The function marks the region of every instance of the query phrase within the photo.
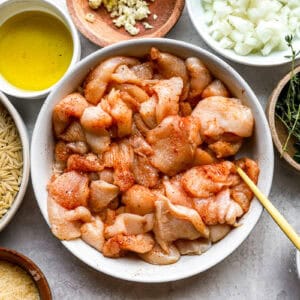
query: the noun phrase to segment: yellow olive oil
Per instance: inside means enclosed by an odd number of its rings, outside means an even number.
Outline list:
[[[54,84],[64,75],[70,64],[73,53],[73,43],[71,34],[65,25],[58,19],[50,14],[38,11],[29,11],[20,13],[10,18],[0,26],[0,75],[6,79],[9,83],[21,89],[35,91],[43,90],[48,88]]]

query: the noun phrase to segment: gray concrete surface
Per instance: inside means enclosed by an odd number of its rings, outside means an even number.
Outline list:
[[[250,236],[232,255],[213,268],[206,272],[188,279],[170,283],[156,284],[139,284],[122,281],[94,271],[82,263],[64,248],[58,240],[53,237],[39,210],[30,184],[23,203],[12,222],[0,234],[0,246],[16,249],[33,259],[41,268],[47,277],[55,299],[179,299],[269,299],[286,300],[300,299],[300,285],[296,274],[295,257],[295,249],[273,222],[265,211],[262,217]],[[292,225],[300,231],[300,175],[289,169],[276,153],[275,169],[273,186],[270,197]],[[288,66],[258,69],[254,67],[248,67],[228,61],[248,82],[255,91],[264,108],[268,97],[278,81],[288,70]],[[208,49],[194,29],[185,10],[180,20],[167,37],[174,39],[183,40]],[[35,121],[43,101],[37,100],[25,102],[21,100],[10,98],[25,120],[30,136],[33,129]],[[82,58],[99,48],[82,37]]]

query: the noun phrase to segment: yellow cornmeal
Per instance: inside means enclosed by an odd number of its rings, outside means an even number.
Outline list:
[[[18,266],[5,261],[0,261],[0,300],[38,300],[40,299],[38,290],[34,282],[28,273]]]
[[[73,54],[73,43],[71,34],[65,25],[57,18],[49,14],[38,11],[20,13],[10,18],[0,26],[0,75],[14,86],[24,90],[36,91],[47,89],[58,81],[64,74],[70,65]]]

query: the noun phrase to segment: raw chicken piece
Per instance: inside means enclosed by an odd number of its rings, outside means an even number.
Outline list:
[[[134,132],[134,135],[131,136],[129,140],[134,152],[140,156],[146,157],[153,154],[154,153],[152,148],[151,147],[146,141],[142,135],[137,129],[138,128],[134,128],[132,131]]]
[[[230,225],[226,224],[215,224],[217,225],[213,225],[209,226],[210,232],[210,240],[214,243],[222,239],[230,232],[232,228]]]
[[[205,252],[211,247],[211,243],[210,240],[204,239],[198,239],[196,240],[179,240],[175,241],[175,244],[181,255],[199,255]]]
[[[224,224],[235,225],[239,217],[243,215],[243,210],[240,205],[230,198],[230,191],[227,187],[221,191],[215,196],[209,198],[201,199],[194,199],[194,206],[197,211],[205,223],[205,224],[209,225]]]
[[[103,256],[110,257],[114,258],[119,257],[124,255],[124,251],[130,251],[138,253],[145,253],[150,251],[154,246],[155,242],[150,234],[146,234],[130,235],[126,236],[119,234],[107,240],[104,244],[103,251]]]
[[[55,155],[55,161],[58,162],[66,162],[68,158],[72,152],[70,150],[67,146],[67,144],[61,141],[59,141],[55,146],[55,151],[54,149]]]
[[[231,191],[231,196],[233,200],[237,202],[242,208],[244,212],[247,212],[249,209],[251,201],[253,197],[253,193],[243,180],[242,181],[241,177],[239,183],[232,187],[230,193]],[[257,184],[259,172],[259,168],[256,162],[252,160],[247,158],[244,158],[237,161],[236,160],[236,165],[237,165],[242,168],[255,184]]]
[[[120,92],[116,90],[112,89],[107,98],[107,101],[110,106],[110,110],[109,112],[112,117],[114,122],[117,124],[118,130],[118,137],[123,137],[130,134],[131,133],[132,125],[132,110],[122,101]]]
[[[169,251],[165,251],[156,243],[152,249],[148,252],[143,254],[139,254],[139,258],[140,257],[145,261],[151,264],[158,265],[167,265],[175,263],[180,259],[180,254],[176,247],[172,244],[169,245],[168,250]]]
[[[148,158],[144,156],[135,155],[132,167],[132,170],[135,180],[137,183],[149,188],[155,187],[158,183],[159,181],[159,177],[158,170],[152,166]]]
[[[111,84],[110,86],[116,90],[118,90],[122,93],[126,93],[130,96],[135,99],[136,103],[140,104],[148,100],[149,98],[149,96],[144,89],[134,84],[129,84],[123,83],[125,84]]]
[[[136,66],[131,67],[131,69],[140,80],[151,80],[153,76],[153,63],[151,62],[145,62],[145,63],[134,65]]]
[[[193,240],[198,238],[202,236],[207,238],[209,235],[209,230],[203,222],[201,218],[197,212],[193,209],[178,205],[174,205],[165,197],[161,196],[155,203],[156,211],[155,218],[155,222],[153,230],[156,240],[159,244],[163,250],[168,251],[169,243],[179,239],[186,239]]]
[[[87,176],[78,173],[74,171],[66,172],[59,176],[53,181],[48,184],[48,188],[49,196],[53,198],[57,203],[67,209],[71,209],[75,208],[79,206],[87,206],[87,201],[89,194],[88,180]]]
[[[160,170],[162,172],[170,176],[174,175],[179,172],[189,167],[192,163],[194,159],[194,155],[197,147],[201,142],[199,134],[199,123],[196,119],[189,117],[169,116],[163,120],[161,124],[147,133],[146,138],[147,141],[153,149],[154,153],[149,159],[153,166]]]
[[[117,197],[119,192],[119,188],[115,185],[106,182],[102,180],[95,180],[97,181],[92,181],[90,187],[90,197],[88,202],[89,206],[94,212],[98,212],[102,210],[107,207],[110,202]]]
[[[167,79],[174,77],[179,77],[182,79],[183,87],[182,91],[181,100],[185,100],[187,97],[189,89],[189,79],[187,69],[184,61],[180,58],[169,53],[160,52],[157,48],[151,48],[150,53],[151,59],[153,60],[160,75]]]
[[[241,137],[248,137],[252,135],[254,123],[253,115],[250,108],[243,105],[240,100],[232,98],[227,98],[219,96],[205,98],[197,104],[192,113],[192,116],[197,117],[201,124],[200,131],[202,136],[207,137],[215,137],[217,138],[225,133],[231,133]]]
[[[72,152],[74,153],[81,154],[87,154],[89,150],[89,148],[86,142],[82,142],[81,141],[77,142],[73,142],[66,144],[67,149]]]
[[[242,145],[242,141],[234,142],[218,141],[216,142],[211,144],[207,147],[215,153],[217,158],[223,158],[235,155],[238,152]]]
[[[194,57],[190,57],[186,59],[185,64],[189,74],[190,78],[190,85],[189,98],[192,99],[197,97],[200,96],[204,89],[209,85],[212,80],[212,77],[209,71],[199,58]]]
[[[157,126],[156,113],[157,101],[158,103],[157,97],[154,95],[151,97],[146,101],[141,104],[140,107],[139,111],[142,118],[145,123],[148,127],[152,129]]]
[[[89,132],[85,132],[86,140],[91,149],[94,153],[101,154],[109,149],[109,148],[111,141],[109,132],[105,129],[98,130],[98,133],[96,134]]]
[[[145,233],[152,230],[153,229],[154,219],[154,215],[152,214],[147,214],[143,216],[140,216],[135,214],[125,213],[124,213],[117,216],[113,225],[106,227],[105,230],[104,234],[105,238],[109,238],[119,234],[130,235],[135,235]]]
[[[111,126],[112,122],[112,117],[106,112],[102,109],[100,105],[96,105],[98,106],[90,106],[85,109],[80,119],[80,122],[83,128],[88,131],[96,134],[100,131]]]
[[[80,229],[81,235],[81,237],[85,242],[93,247],[97,250],[101,252],[105,241],[104,236],[104,225],[102,221],[99,217],[95,217],[91,222],[86,223],[82,225]]]
[[[81,94],[77,93],[72,93],[64,98],[59,102],[55,105],[52,116],[53,125],[56,136],[59,136],[66,128],[69,124],[72,118],[80,118],[84,111],[88,106],[88,104],[86,100]]]
[[[229,186],[233,185],[239,182],[239,178],[236,174],[235,166],[232,162],[224,161],[224,162],[201,166],[195,167],[185,172],[182,177],[181,182],[184,189],[189,195],[193,197],[206,198],[212,196],[223,188]]]
[[[184,190],[181,184],[181,175],[177,175],[171,179],[165,179],[163,180],[163,184],[165,188],[165,192],[167,197],[172,203],[172,204],[185,206],[191,208],[193,207],[193,203],[192,198],[189,197]]]
[[[117,56],[108,59],[99,64],[97,67],[90,72],[85,81],[84,88],[84,93],[87,101],[93,104],[98,104],[104,94],[108,84],[114,71],[121,65],[125,65],[132,66],[140,63],[137,59],[127,57]]]
[[[89,222],[92,217],[88,209],[84,207],[80,206],[73,210],[68,210],[60,205],[49,195],[47,202],[48,215],[51,226],[52,233],[58,238],[62,240],[70,240],[75,239],[81,236],[80,228],[83,222]]]
[[[155,202],[157,198],[157,196],[150,191],[150,189],[140,185],[133,185],[129,190],[124,193],[122,197],[122,201],[125,205],[126,212],[127,212],[139,215],[145,215],[154,212],[155,208]]]
[[[200,148],[197,148],[195,153],[194,158],[193,166],[198,166],[211,164],[217,162],[217,160],[213,152],[208,149],[205,150]]]
[[[156,93],[158,98],[158,102],[156,106],[156,119],[159,124],[162,120],[168,116],[177,115],[179,111],[179,98],[181,94],[183,86],[182,78],[178,77],[173,77],[168,80],[161,80],[153,86],[153,89]]]
[[[215,80],[209,84],[203,91],[201,95],[202,98],[206,98],[214,96],[217,96],[230,97],[230,94],[228,90],[224,84],[219,80]]]
[[[141,80],[137,77],[135,73],[126,65],[121,65],[114,71],[116,72],[112,74],[111,79],[111,80],[121,84],[124,83],[128,83],[140,85],[142,84]]]
[[[180,102],[179,105],[179,115],[183,117],[190,116],[192,112],[192,108],[190,103],[188,102]]]
[[[101,162],[98,156],[92,153],[89,153],[85,155],[74,154],[70,155],[67,162],[67,170],[69,171],[73,170],[83,172],[98,172],[104,169],[104,167]]]
[[[113,170],[111,169],[105,168],[105,169],[98,173],[99,177],[99,179],[112,184],[113,182]]]
[[[147,126],[144,122],[140,114],[139,113],[135,113],[137,114],[134,114],[133,119],[134,119],[134,123],[136,127],[143,136],[146,136],[147,132],[149,132],[149,128]]]
[[[66,129],[63,133],[59,135],[59,138],[67,142],[86,142],[85,134],[84,133],[83,129],[78,121],[73,121]]]

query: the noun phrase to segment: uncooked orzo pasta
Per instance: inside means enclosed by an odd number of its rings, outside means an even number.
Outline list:
[[[22,178],[23,163],[22,150],[22,146],[20,138],[18,132],[17,128],[12,118],[6,109],[0,104],[0,220],[8,210],[12,204],[19,190]]]

